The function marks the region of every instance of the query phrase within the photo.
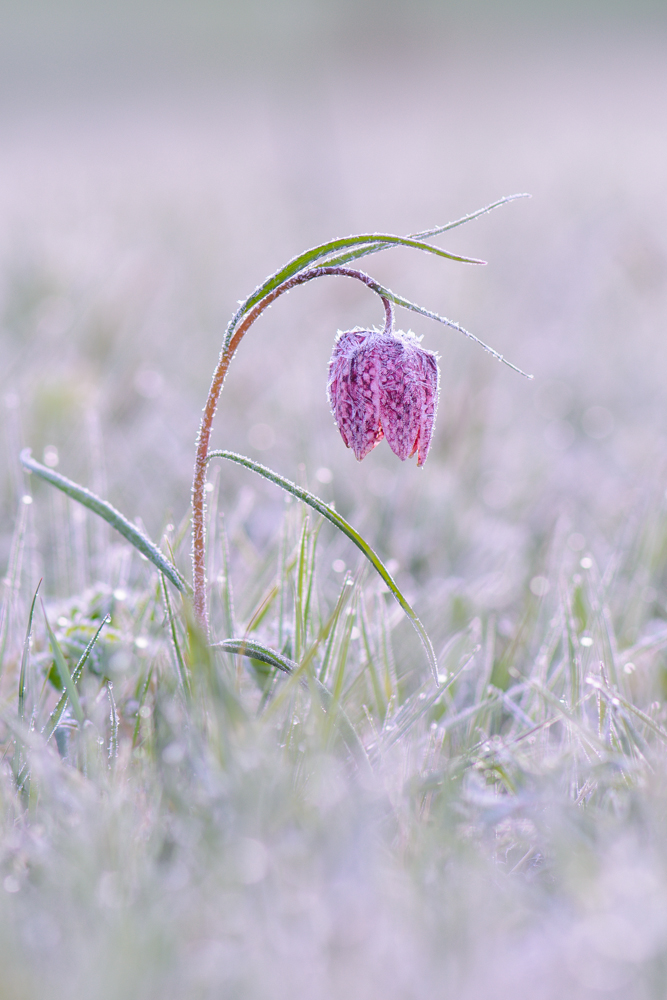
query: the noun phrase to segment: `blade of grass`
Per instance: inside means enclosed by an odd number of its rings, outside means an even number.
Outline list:
[[[351,540],[369,561],[388,587],[417,632],[425,649],[435,682],[439,685],[436,657],[429,637],[423,625],[378,556],[355,529],[333,509],[317,497],[269,469],[241,455],[230,451],[218,450],[209,453],[209,460],[213,458],[224,458],[241,465],[262,476],[308,505],[321,514]]]
[[[297,566],[295,596],[295,627],[294,631],[295,641],[294,655],[298,662],[301,657],[302,650],[306,643],[305,600],[305,578],[308,559],[308,548],[309,526],[307,513],[302,522],[303,523],[299,547],[299,554]]]
[[[153,675],[154,663],[151,664],[146,674],[144,682],[141,687],[135,725],[133,733],[132,746],[133,750],[137,746],[137,742],[142,719],[141,710],[145,702]]]
[[[63,492],[109,523],[116,530],[163,573],[180,592],[189,592],[189,586],[180,573],[149,538],[110,504],[81,486],[32,459],[30,449],[24,449],[19,456],[24,467]]]
[[[379,294],[385,297],[395,304],[446,326],[460,333],[481,347],[494,358],[528,379],[532,380],[533,376],[527,373],[511,362],[489,345],[463,327],[459,323],[421,306],[391,291],[377,282],[374,289]]]
[[[337,634],[337,627],[340,616],[351,595],[354,582],[351,576],[348,573],[344,581],[335,607],[329,622],[328,640],[319,674],[319,679],[322,683],[326,682],[328,671],[332,656]]]
[[[423,241],[434,237],[482,216],[503,205],[518,199],[532,197],[525,192],[504,197],[489,205],[470,214],[442,226],[410,235],[408,239]],[[327,265],[337,266],[384,249],[384,247],[376,244],[369,247],[365,247],[347,252],[326,260]]]
[[[286,673],[291,673],[298,668],[298,664],[284,655],[273,650],[254,640],[248,638],[240,639],[231,638],[219,642],[213,643],[211,648],[217,648],[236,655],[245,656],[276,667]]]
[[[18,590],[20,579],[23,553],[28,519],[29,504],[23,502],[23,498],[19,505],[19,510],[10,550],[9,562],[7,572],[0,585],[2,589],[2,602],[0,606],[0,675],[4,668],[5,653],[9,639],[13,603]]]
[[[42,734],[48,742],[56,729],[69,699],[69,695],[66,689],[65,689],[50,716],[42,731]],[[80,678],[85,664],[93,649],[99,637],[104,626],[110,622],[110,617],[106,616],[86,647],[75,667],[72,673],[72,680],[75,685]]]
[[[18,699],[18,714],[21,722],[25,722],[25,697],[27,670],[31,637],[35,606],[42,581],[40,580],[35,591],[30,608],[24,644],[19,678]]]
[[[43,602],[41,602],[44,617],[51,647],[56,665],[62,682],[71,703],[74,714],[80,726],[84,724],[84,716],[76,687],[71,675],[64,656],[49,622]]]
[[[190,688],[187,668],[181,650],[176,627],[176,623],[172,608],[168,590],[164,574],[161,574],[160,579],[161,579],[162,593],[171,634],[172,642],[179,678],[184,692],[186,696],[190,694]]]
[[[232,639],[213,644],[213,648],[220,648],[238,655],[244,656],[270,664],[300,680],[302,684],[313,683],[322,707],[333,720],[333,710],[336,714],[336,723],[343,741],[355,758],[367,768],[371,769],[366,751],[357,733],[345,712],[325,686],[315,677],[311,675],[307,679],[302,676],[307,662],[298,664],[272,649],[252,640]]]
[[[110,736],[108,752],[109,759],[112,760],[118,756],[118,718],[115,700],[113,693],[113,684],[109,679],[106,685],[108,698],[110,705]]]

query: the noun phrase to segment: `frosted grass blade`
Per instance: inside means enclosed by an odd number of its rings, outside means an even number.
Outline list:
[[[31,456],[30,449],[24,449],[21,453],[20,458],[22,465],[42,479],[54,486],[105,520],[163,573],[178,590],[185,593],[189,591],[189,586],[177,569],[163,554],[148,537],[111,505],[88,490],[34,460]]]
[[[470,264],[485,264],[485,261],[453,254],[416,239],[388,234],[364,234],[333,240],[310,249],[294,258],[264,282],[242,302],[227,328],[223,349],[228,347],[235,329],[242,317],[271,292],[286,281],[316,262],[351,248],[364,248],[358,255],[365,253],[375,253],[393,246],[403,246],[424,251],[444,258]]]
[[[77,689],[71,675],[64,656],[57,641],[50,624],[42,601],[42,608],[52,651],[57,668],[62,682],[68,697],[71,702],[74,714],[80,726],[83,725],[84,719],[83,711],[80,703]]]
[[[368,560],[386,584],[419,635],[427,655],[435,682],[439,684],[436,658],[431,641],[423,625],[378,556],[357,531],[339,514],[328,505],[314,495],[264,466],[234,452],[223,450],[216,450],[209,453],[209,460],[213,458],[223,458],[236,463],[260,475],[305,503],[321,514],[350,539]]]
[[[169,626],[179,679],[186,695],[190,695],[190,689],[188,672],[180,646],[177,632],[175,616],[174,616],[164,574],[161,575],[162,594]]]
[[[495,358],[518,373],[531,380],[533,379],[533,375],[527,373],[509,361],[501,354],[456,322],[410,301],[377,283],[375,290],[381,295],[387,298],[396,305],[417,313],[457,331],[480,346]]]
[[[472,213],[447,224],[424,231],[410,235],[407,239],[422,241],[432,238],[482,216],[503,205],[522,198],[530,198],[531,194],[519,193],[504,197]],[[326,261],[326,266],[338,266],[374,253],[386,248],[378,244],[357,248],[331,258]]]
[[[217,648],[233,654],[245,656],[276,667],[285,673],[291,673],[298,668],[298,664],[290,659],[254,640],[248,639],[237,639],[231,638],[219,642],[213,643],[211,648]]]
[[[18,697],[18,714],[21,722],[25,722],[25,697],[27,670],[30,644],[35,607],[39,591],[42,581],[40,580],[38,584],[31,603],[22,656],[19,680]]]
[[[72,680],[75,685],[80,678],[85,664],[93,649],[105,625],[109,624],[110,620],[109,616],[106,616],[85,649],[72,672]],[[48,742],[56,728],[67,704],[69,697],[67,690],[65,689],[50,716],[42,732]]]
[[[322,705],[327,713],[334,711],[338,717],[337,723],[341,737],[357,761],[370,771],[370,763],[365,749],[355,729],[347,715],[331,693],[317,678],[311,676],[307,679],[301,678],[303,684],[313,683]],[[303,673],[305,662],[299,665],[276,651],[252,640],[242,639],[229,639],[213,644],[213,648],[219,648],[232,653],[248,657],[275,666],[284,672],[299,675]]]

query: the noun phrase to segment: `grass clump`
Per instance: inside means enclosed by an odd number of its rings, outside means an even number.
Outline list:
[[[185,603],[172,595],[168,612],[161,587],[142,562],[131,560],[125,589],[92,588],[78,597],[45,605],[54,636],[36,609],[26,661],[23,720],[16,713],[15,682],[23,651],[9,639],[4,659],[1,937],[5,948],[3,986],[6,996],[295,996],[420,996],[429,991],[465,996],[503,996],[509,982],[516,995],[588,996],[622,987],[625,996],[659,996],[664,955],[661,933],[665,875],[664,715],[661,698],[667,630],[647,631],[646,603],[632,585],[643,543],[637,536],[611,573],[600,576],[593,559],[554,537],[550,573],[528,581],[512,635],[504,634],[495,615],[482,613],[438,650],[439,671],[449,679],[438,690],[382,583],[362,571],[344,578],[336,594],[320,576],[331,532],[294,502],[287,506],[280,547],[269,546],[245,588],[231,596],[223,543],[210,556],[213,627],[231,617],[246,641],[281,650],[286,662],[302,662],[291,674],[267,662],[209,647]],[[54,671],[56,642],[71,675],[102,624],[78,681],[83,726],[68,705],[48,741],[48,722],[61,695]],[[617,631],[639,616],[641,636],[628,648]],[[412,642],[412,656],[395,655]],[[657,517],[651,532],[665,531]]]

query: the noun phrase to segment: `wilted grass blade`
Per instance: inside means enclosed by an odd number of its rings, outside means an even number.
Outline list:
[[[33,597],[30,609],[24,644],[19,678],[18,699],[18,714],[21,722],[25,722],[25,696],[27,669],[32,628],[35,607],[39,591],[42,582],[40,579]]]
[[[30,449],[24,449],[19,456],[24,467],[60,490],[105,520],[163,573],[180,592],[189,592],[189,586],[177,569],[150,540],[150,539],[110,504],[81,486],[32,459]]]
[[[286,673],[291,673],[298,668],[298,664],[286,657],[254,640],[248,639],[237,639],[231,638],[219,642],[213,643],[211,648],[218,648],[230,653],[245,656],[276,667]]]
[[[52,650],[57,669],[64,687],[71,703],[74,713],[79,725],[83,725],[84,719],[83,711],[80,703],[77,689],[71,675],[64,656],[51,627],[42,601],[42,608]]]
[[[225,458],[253,471],[279,486],[321,514],[350,539],[362,552],[386,584],[418,633],[425,649],[435,682],[439,685],[436,657],[429,637],[424,627],[414,611],[401,592],[390,574],[378,556],[355,529],[332,508],[314,495],[264,466],[234,452],[216,449],[209,454],[209,460],[213,458]]]

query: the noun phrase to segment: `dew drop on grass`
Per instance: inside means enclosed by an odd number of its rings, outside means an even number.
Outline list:
[[[546,577],[539,575],[532,578],[530,582],[530,589],[533,594],[538,597],[543,597],[550,591],[550,583]]]
[[[330,468],[322,467],[316,470],[315,477],[317,481],[323,484],[327,484],[332,482],[333,478],[333,474]]]
[[[165,763],[169,765],[174,765],[179,763],[183,760],[185,753],[183,746],[177,742],[172,742],[166,746],[162,753],[162,758]]]
[[[582,646],[587,648],[593,646],[593,638],[585,635],[581,637],[580,642]]]
[[[332,568],[334,572],[339,574],[344,572],[346,568],[346,563],[341,559],[335,559],[332,563]]]
[[[591,557],[586,556],[580,560],[580,566],[584,569],[589,569],[593,566],[593,561]]]
[[[134,640],[135,646],[139,649],[146,649],[148,646],[148,639],[144,636],[139,636]]]
[[[57,448],[51,445],[47,445],[44,449],[43,454],[43,460],[45,465],[50,468],[56,468],[59,462],[59,456]]]
[[[113,596],[116,601],[120,602],[124,602],[127,598],[127,594],[125,590],[121,588],[118,588],[113,591]]]
[[[33,499],[30,495],[26,494],[22,496],[21,501],[24,505],[28,505],[32,504],[33,500]]]
[[[630,675],[634,672],[636,668],[634,663],[629,662],[624,665],[623,670],[625,674]]]

